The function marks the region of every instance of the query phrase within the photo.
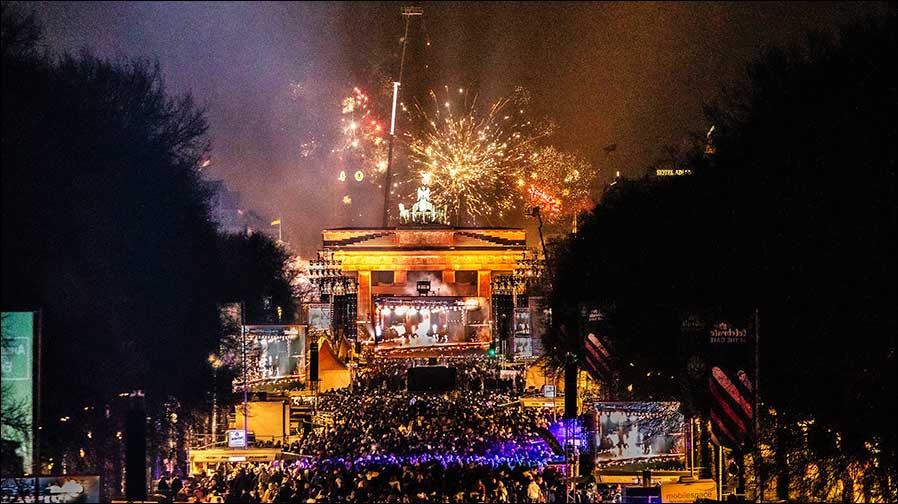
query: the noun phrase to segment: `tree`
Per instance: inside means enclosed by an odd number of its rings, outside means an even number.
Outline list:
[[[769,422],[774,410],[780,435],[763,438],[773,446],[783,447],[783,458],[771,468],[781,471],[797,452],[807,461],[805,472],[791,477],[808,481],[804,498],[832,499],[833,477],[840,483],[842,501],[851,501],[855,490],[885,501],[895,500],[896,439],[893,421],[896,411],[896,213],[896,33],[894,16],[842,28],[837,37],[812,33],[804,44],[764,52],[749,67],[745,79],[726,89],[720,101],[705,110],[709,121],[715,127],[710,150],[698,144],[683,163],[693,168],[694,176],[665,180],[649,177],[636,181],[620,181],[606,191],[598,207],[586,218],[579,234],[569,239],[558,261],[553,310],[557,324],[575,328],[577,303],[592,300],[616,304],[619,337],[616,347],[619,368],[646,371],[674,364],[663,357],[676,354],[676,311],[696,307],[759,308],[761,319],[761,380],[762,418]],[[633,390],[667,390],[683,401],[689,391],[654,387],[648,377]],[[577,338],[554,342],[574,350]]]
[[[801,422],[809,419],[831,439],[817,437],[816,452],[839,454],[841,460],[832,473],[843,479],[845,500],[852,498],[854,478],[848,476],[852,462],[877,462],[866,472],[887,479],[883,470],[895,471],[895,431],[890,418],[896,411],[896,177],[896,25],[894,17],[844,27],[836,37],[822,33],[811,34],[805,44],[785,50],[770,49],[749,67],[747,79],[706,112],[716,128],[714,142],[717,177],[731,179],[735,226],[755,238],[747,248],[755,257],[756,292],[766,293],[761,308],[767,329],[761,365],[767,382],[779,385],[765,390],[767,400],[780,412],[779,421]],[[895,489],[883,484],[885,500],[895,499]],[[765,205],[758,205],[757,195],[765,195]],[[804,356],[799,367],[794,365],[796,356]],[[821,387],[822,376],[831,386]]]
[[[15,6],[8,4],[2,4],[2,34],[0,34],[0,41],[4,58],[34,57],[42,36],[41,31],[33,13],[26,13]]]
[[[245,318],[248,323],[298,323],[298,311],[297,300],[301,293],[300,286],[296,281],[299,272],[294,266],[295,259],[284,247],[261,233],[220,236],[218,253],[221,260],[221,284],[219,288],[219,297],[222,301],[243,302],[246,310]],[[277,308],[280,307],[282,314],[279,319]]]
[[[56,419],[73,416],[88,407],[98,408],[120,393],[138,389],[146,391],[150,413],[158,412],[171,394],[188,404],[200,404],[212,375],[204,360],[217,346],[217,238],[195,167],[208,147],[204,114],[188,96],[170,97],[158,66],[142,60],[110,62],[86,54],[50,59],[29,45],[38,38],[9,35],[38,28],[14,24],[28,18],[4,7],[3,27],[2,138],[2,306],[43,309],[43,411],[45,440],[63,427]],[[7,45],[7,39],[25,42]],[[62,449],[54,442],[48,449]]]

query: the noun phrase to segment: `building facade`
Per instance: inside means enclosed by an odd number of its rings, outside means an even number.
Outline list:
[[[402,227],[391,229],[363,228],[329,229],[323,231],[323,254],[342,269],[342,273],[357,280],[357,312],[360,340],[386,341],[404,336],[407,340],[421,338],[431,343],[481,342],[489,339],[491,323],[492,279],[497,276],[513,274],[526,249],[526,230],[514,228],[456,228],[440,225]],[[409,314],[416,314],[415,320],[408,322]]]

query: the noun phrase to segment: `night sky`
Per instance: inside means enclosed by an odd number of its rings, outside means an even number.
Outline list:
[[[841,23],[895,8],[886,4],[828,2],[798,3],[524,3],[424,2],[425,17],[412,23],[406,80],[468,87],[487,97],[498,97],[522,85],[533,94],[532,113],[551,116],[560,128],[551,142],[564,149],[579,152],[593,162],[605,184],[619,169],[624,176],[641,176],[665,146],[682,144],[689,133],[707,131],[701,108],[715,97],[721,85],[734,79],[751,57],[767,46],[797,42],[808,29],[835,27]],[[337,192],[333,167],[301,157],[299,145],[335,127],[340,117],[340,101],[354,85],[372,86],[371,67],[378,64],[389,70],[397,57],[404,22],[399,14],[402,3],[156,3],[24,2],[38,17],[45,30],[47,46],[54,51],[88,49],[104,57],[157,57],[172,92],[190,91],[207,108],[213,149],[209,178],[221,178],[244,195],[245,205],[273,218],[283,216],[285,238],[306,256],[320,244],[320,229],[336,225]],[[381,199],[353,201],[363,213],[367,204],[376,222],[381,211]],[[615,142],[618,149],[608,157],[601,148]]]

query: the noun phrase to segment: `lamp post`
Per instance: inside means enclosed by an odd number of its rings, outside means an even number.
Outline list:
[[[222,361],[214,354],[210,354],[208,360],[213,369],[214,382],[213,389],[213,409],[211,422],[212,440],[213,444],[217,442],[218,424],[218,405],[217,401],[218,381],[217,373],[219,368],[222,364]]]

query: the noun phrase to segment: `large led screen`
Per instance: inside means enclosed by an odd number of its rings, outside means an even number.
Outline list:
[[[599,461],[606,462],[630,459],[650,459],[682,456],[685,452],[684,435],[684,417],[679,411],[679,402],[599,402],[594,405],[598,415],[598,451]]]
[[[375,299],[375,307],[376,319],[374,340],[379,346],[400,347],[429,346],[441,344],[476,343],[488,343],[490,339],[489,325],[487,322],[486,299],[477,297],[449,297],[422,296],[418,297],[391,297]]]
[[[305,375],[305,366],[306,328],[298,325],[251,325],[244,328],[247,347],[246,361],[249,385],[253,387],[286,379],[302,379]],[[233,355],[227,357],[238,369],[242,369],[242,356],[238,348],[232,351]],[[234,381],[234,391],[242,390],[242,375],[238,373]]]
[[[44,503],[100,503],[100,476],[83,476],[67,475],[55,477],[38,477],[38,497],[37,502]],[[35,502],[34,497],[34,478],[4,478],[0,484],[0,502],[4,503],[27,502]]]

